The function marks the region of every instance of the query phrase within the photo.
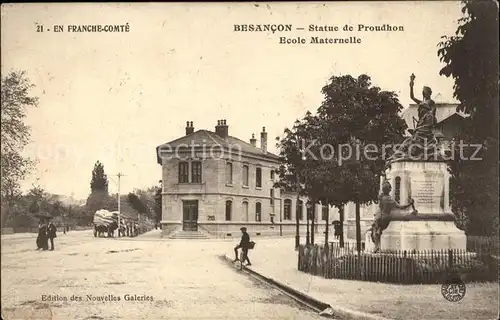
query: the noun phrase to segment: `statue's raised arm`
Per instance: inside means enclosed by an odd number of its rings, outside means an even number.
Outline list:
[[[415,75],[412,73],[410,77],[410,97],[415,103],[420,104],[421,102],[422,101],[416,98],[415,99],[414,92],[414,85]]]
[[[436,107],[435,103],[432,99],[432,89],[427,86],[423,87],[422,92],[423,100],[415,99],[413,88],[415,76],[413,73],[410,78],[410,98],[418,104],[418,120],[414,129],[410,131],[411,137],[406,138],[397,148],[393,155],[386,160],[386,165],[390,165],[391,162],[402,159],[423,160],[435,159],[436,160],[441,156],[437,146],[437,141],[433,130],[437,124],[436,113]]]

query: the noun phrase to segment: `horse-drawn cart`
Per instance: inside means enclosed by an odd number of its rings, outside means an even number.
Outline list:
[[[94,215],[94,237],[103,237],[106,233],[108,237],[112,237],[115,231],[118,227],[118,212],[111,212],[107,210],[102,209],[97,211]]]

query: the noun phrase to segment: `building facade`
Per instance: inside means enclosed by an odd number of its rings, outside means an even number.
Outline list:
[[[300,231],[305,234],[307,221],[305,213],[309,210],[306,199],[301,199],[297,207],[297,195],[282,193],[280,189],[273,186],[277,178],[276,172],[279,167],[279,157],[267,151],[267,132],[262,128],[259,148],[253,134],[249,143],[229,135],[229,127],[225,120],[219,120],[214,131],[204,130],[195,131],[192,122],[187,122],[185,135],[177,139],[157,147],[158,162],[162,167],[162,232],[165,237],[180,229],[187,231],[201,231],[217,238],[241,236],[240,227],[245,226],[251,235],[290,235],[296,232],[296,213],[300,216]],[[323,234],[325,221],[320,218],[315,230],[319,233]],[[323,210],[320,205],[316,205],[316,210]]]

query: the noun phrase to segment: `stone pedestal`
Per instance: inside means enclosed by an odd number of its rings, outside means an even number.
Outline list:
[[[449,197],[449,175],[446,162],[440,161],[417,161],[406,160],[392,163],[385,176],[392,186],[391,197],[402,205],[407,205],[410,198],[414,199],[414,207],[419,212],[415,215],[408,214],[402,215],[391,215],[391,221],[387,229],[383,231],[380,244],[381,250],[425,250],[466,249],[466,237],[464,232],[456,227],[454,223],[454,216],[451,211]]]
[[[463,231],[457,228],[453,221],[447,221],[425,220],[423,221],[391,221],[387,229],[383,231],[380,243],[381,250],[405,250],[410,251],[415,250],[419,251],[428,250],[440,250],[457,249],[466,250],[466,237]]]

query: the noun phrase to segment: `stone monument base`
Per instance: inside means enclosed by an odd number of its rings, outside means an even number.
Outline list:
[[[410,251],[414,250],[418,251],[429,250],[444,250],[453,249],[466,250],[466,237],[465,232],[457,228],[453,221],[419,220],[421,221],[391,221],[388,227],[383,232],[380,241],[380,247],[381,251],[392,250]]]

